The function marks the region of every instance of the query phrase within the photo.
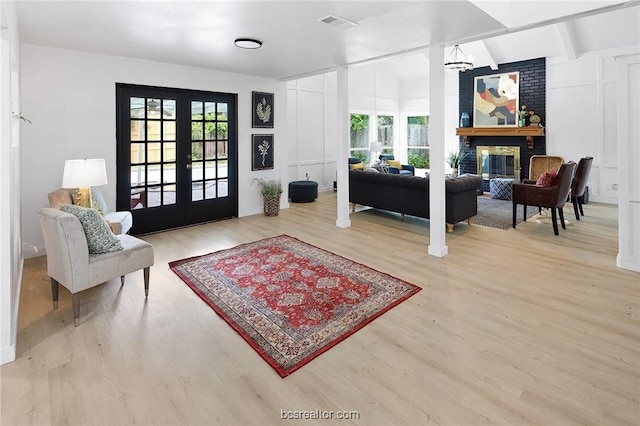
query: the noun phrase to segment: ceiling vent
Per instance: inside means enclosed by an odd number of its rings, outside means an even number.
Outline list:
[[[329,15],[325,17],[318,20],[332,26],[342,29],[352,27],[358,25],[357,23],[335,15]]]

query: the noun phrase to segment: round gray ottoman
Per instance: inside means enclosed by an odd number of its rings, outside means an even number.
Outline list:
[[[294,181],[289,183],[288,190],[289,194],[289,198],[292,202],[296,202],[300,203],[305,202],[313,202],[317,198],[318,194],[318,183],[314,181],[305,180],[303,181]]]

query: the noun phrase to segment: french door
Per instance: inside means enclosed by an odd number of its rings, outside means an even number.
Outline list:
[[[238,212],[237,167],[237,147],[236,94],[221,93],[135,85],[116,83],[117,122],[117,210],[130,210],[134,218],[131,234],[140,234],[237,216]]]

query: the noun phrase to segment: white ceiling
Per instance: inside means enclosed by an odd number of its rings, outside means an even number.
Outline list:
[[[390,57],[389,66],[403,80],[425,75],[427,58],[424,54],[410,55],[429,45],[442,43],[449,46],[459,42],[466,53],[472,53],[477,66],[514,61],[530,58],[568,54],[579,55],[586,51],[640,44],[640,1],[531,1],[525,0],[473,1],[265,1],[43,1],[17,0],[17,11],[21,42],[208,68],[280,79],[285,79],[314,74],[340,66]],[[242,50],[233,45],[236,37],[252,37],[263,41],[263,47],[257,50]],[[319,21],[331,13],[359,24],[346,28],[338,28]]]

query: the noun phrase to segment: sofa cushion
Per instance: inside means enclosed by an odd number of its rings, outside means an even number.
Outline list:
[[[60,209],[60,206],[73,204],[73,202],[70,190],[61,188],[48,194],[48,198],[51,208]]]
[[[361,162],[360,163],[352,164],[349,165],[349,168],[352,170],[360,170],[365,168],[365,164]]]
[[[100,213],[104,216],[104,215],[108,213],[108,209],[106,203],[102,194],[100,190],[96,187],[91,187],[91,199],[92,207],[96,209]]]
[[[107,222],[97,210],[75,205],[65,205],[60,207],[60,210],[72,214],[78,218],[84,230],[90,254],[97,254],[113,252],[123,250],[123,247],[120,241],[112,232]]]
[[[390,167],[394,167],[398,169],[402,169],[402,166],[400,161],[398,160],[387,160],[387,163]]]

